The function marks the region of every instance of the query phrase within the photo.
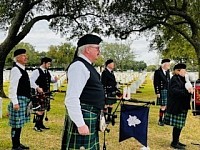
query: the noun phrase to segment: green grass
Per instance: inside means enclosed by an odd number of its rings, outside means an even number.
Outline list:
[[[46,126],[50,127],[51,129],[40,133],[33,130],[34,124],[31,122],[25,125],[22,131],[21,142],[29,146],[30,146],[31,150],[59,150],[61,143],[62,132],[64,121],[65,112],[64,101],[65,93],[56,93],[53,100],[51,104],[51,109],[48,113],[49,122],[44,122]],[[149,120],[148,135],[148,144],[151,150],[170,150],[170,147],[172,127],[168,126],[161,127],[157,125],[159,106],[150,106]],[[115,126],[109,125],[110,132],[106,134],[106,142],[107,150],[140,150],[141,145],[138,141],[133,138],[131,138],[119,143],[119,117],[120,115],[118,111]],[[188,114],[186,125],[183,129],[180,138],[181,142],[186,143],[188,150],[199,150],[200,147],[192,145],[191,142],[200,143],[200,118],[192,115],[191,110]],[[10,128],[8,125],[7,108],[8,102],[9,104],[9,99],[3,99],[3,117],[0,121],[0,150],[11,150]],[[155,100],[155,95],[153,89],[152,82],[148,76],[147,79],[140,89],[139,89],[137,94],[133,94],[132,97],[142,100],[146,100],[150,101]],[[100,133],[100,138],[101,148],[102,150],[103,138],[103,133]],[[4,87],[7,92],[8,82]],[[67,86],[63,86],[61,90],[65,90]]]

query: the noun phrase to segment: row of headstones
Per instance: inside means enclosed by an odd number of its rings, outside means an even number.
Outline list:
[[[59,77],[58,81],[54,83],[53,84],[53,91],[55,91],[59,89],[62,85],[66,79],[66,73],[65,72],[61,72],[63,73],[58,75],[54,74],[54,75],[58,77]]]
[[[199,79],[198,75],[199,77],[199,73],[197,72],[187,72],[189,80],[189,81],[194,82],[198,79]],[[153,80],[154,76],[154,72],[152,72],[150,76],[150,79]],[[170,77],[174,76],[173,75],[171,71],[170,73]]]
[[[115,73],[116,81],[119,82],[121,84],[123,84],[131,82],[136,79],[140,76],[141,76],[142,72],[141,73],[137,72],[115,72],[114,75]]]
[[[131,94],[136,93],[137,90],[141,87],[144,82],[147,75],[147,73],[145,72],[138,72],[129,71],[125,72],[116,72],[114,73],[116,78],[116,80],[119,84],[118,85],[118,89],[121,85],[123,92],[123,99],[129,99],[131,98]]]
[[[123,89],[123,98],[126,99],[130,99],[132,93],[136,93],[137,89],[144,83],[147,73],[145,72],[140,72],[142,73],[136,72],[115,72],[115,76],[118,83],[119,81]],[[56,72],[51,72],[53,76],[57,76],[59,78],[57,82],[55,83],[53,83],[53,90],[57,91],[66,79],[66,75],[64,71]],[[0,97],[0,119],[2,116],[2,100]],[[31,75],[31,71],[27,73],[29,73],[29,75]]]
[[[144,83],[147,73],[145,72],[117,72],[115,73],[116,81],[122,85],[126,85],[124,89],[129,89],[130,93],[136,93],[136,90],[139,89],[140,86]],[[59,88],[63,83],[66,79],[65,71],[62,75],[62,76],[54,74],[56,76],[60,76],[59,80],[55,83],[53,85],[53,90],[58,90]]]
[[[135,94],[137,91],[142,85],[145,81],[147,74],[146,72],[143,72],[137,79],[128,83],[123,86],[123,99],[129,99],[131,98],[131,94]]]

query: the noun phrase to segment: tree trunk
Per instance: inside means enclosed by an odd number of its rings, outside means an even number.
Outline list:
[[[195,39],[199,39],[197,40],[193,40],[195,41],[193,45],[194,48],[197,56],[198,62],[198,79],[200,79],[200,42],[199,37]]]
[[[198,58],[198,79],[200,79],[200,56],[198,55],[197,54]]]
[[[5,64],[6,58],[8,54],[15,45],[15,44],[14,42],[10,42],[6,40],[5,42],[4,40],[4,42],[0,44],[0,97],[7,98],[7,97],[4,91],[3,84],[4,84],[3,81],[3,72]],[[10,40],[13,41],[15,40]]]
[[[5,63],[5,58],[2,58],[1,56],[0,63],[0,97],[7,98],[7,97],[4,91],[3,86],[3,71]]]

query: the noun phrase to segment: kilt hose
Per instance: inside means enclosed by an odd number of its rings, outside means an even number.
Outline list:
[[[23,127],[25,123],[30,122],[30,114],[27,114],[27,107],[30,101],[31,100],[24,96],[17,96],[18,101],[19,103],[20,109],[18,111],[13,109],[13,104],[11,101],[9,105],[8,104],[9,120],[9,125],[13,128],[19,128]]]
[[[95,113],[98,111],[94,110],[94,108],[89,106],[90,107],[89,111],[86,104],[83,109],[83,105],[81,103],[82,112],[84,120],[90,131],[90,135],[84,136],[79,134],[78,131],[77,127],[73,122],[68,115],[67,113],[66,115],[64,129],[62,143],[61,150],[80,150],[80,148],[84,148],[84,150],[98,150],[100,149],[99,142],[99,138],[97,125],[98,121],[99,113]]]
[[[164,123],[167,125],[173,126],[177,128],[182,129],[185,125],[187,115],[188,111],[186,110],[181,113],[176,115],[168,113],[166,113],[164,119]]]
[[[165,89],[163,90],[161,90],[160,97],[161,98],[157,98],[157,102],[156,105],[166,106],[167,104],[167,90]]]

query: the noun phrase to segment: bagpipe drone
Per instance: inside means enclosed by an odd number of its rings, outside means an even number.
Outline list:
[[[47,92],[39,93],[36,91],[34,90],[36,89],[31,89],[31,95],[30,102],[29,105],[28,103],[27,114],[31,115],[29,114],[34,114],[34,117],[35,119],[35,114],[39,112],[37,111],[45,111],[46,114],[45,121],[48,121],[47,112],[48,111],[50,111],[50,106],[51,100],[54,100],[53,95],[54,97],[54,93],[59,92],[65,92],[67,91],[55,90]],[[34,121],[34,120],[33,118],[33,123]]]

